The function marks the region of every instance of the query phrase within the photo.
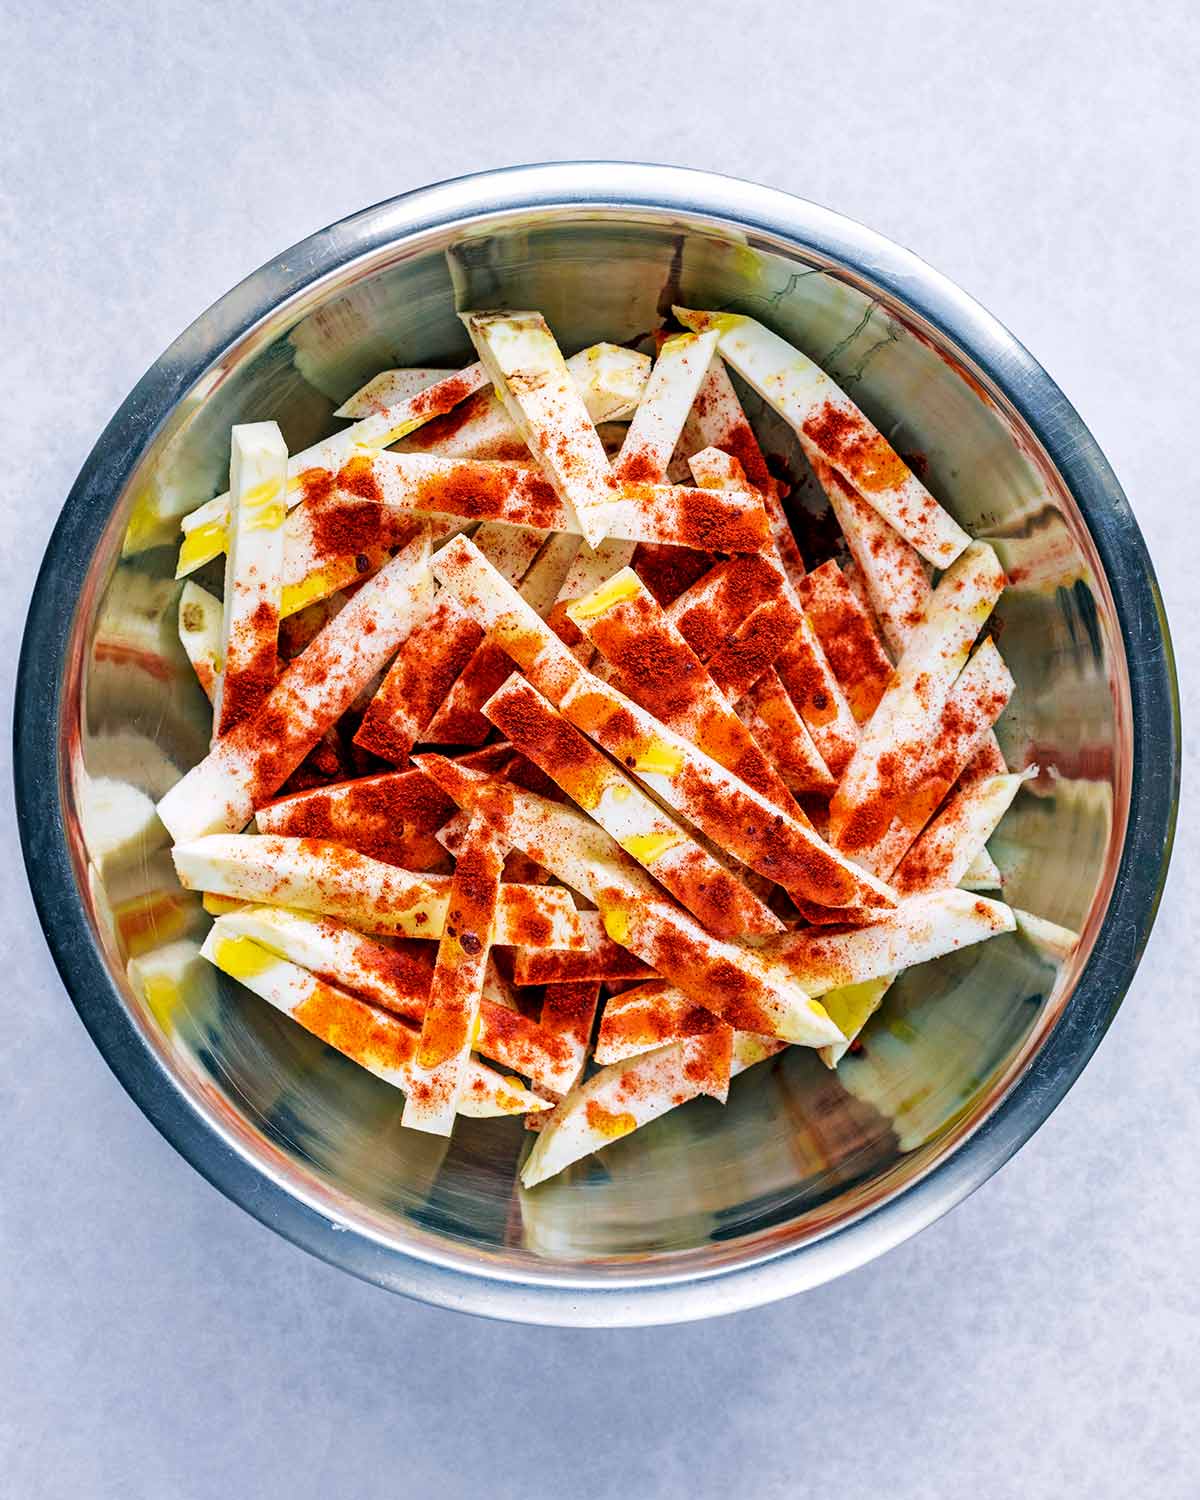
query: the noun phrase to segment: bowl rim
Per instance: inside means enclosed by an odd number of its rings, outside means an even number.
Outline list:
[[[34,586],[18,663],[14,720],[14,784],[23,857],[43,932],[70,998],[108,1065],[145,1115],[176,1149],[221,1192],[292,1242],[365,1280],[437,1305],[523,1322],[581,1326],[624,1326],[675,1322],[733,1312],[822,1284],[901,1243],[967,1197],[1025,1143],[1063,1098],[1103,1038],[1133,977],[1155,918],[1169,863],[1178,800],[1181,754],[1178,692],[1168,627],[1152,564],[1125,495],[1091,434],[1055,383],[1012,334],[972,299],[911,252],[849,218],[781,191],[694,169],[589,160],[508,167],[451,179],[386,200],[315,233],[254,272],[203,313],[146,372],[101,434],[67,497]],[[329,275],[402,239],[483,215],[591,208],[699,217],[788,240],[865,276],[912,308],[972,358],[1037,437],[1076,503],[1105,569],[1130,670],[1133,752],[1125,839],[1108,907],[1068,1005],[1023,1072],[969,1136],[902,1190],[843,1226],[752,1261],[652,1276],[538,1274],[391,1244],[330,1218],[287,1188],[220,1134],[179,1087],[134,1022],[111,976],[80,897],[63,818],[62,692],[76,609],[92,557],[111,512],[102,499],[120,494],[135,463],[186,390],[264,317]]]

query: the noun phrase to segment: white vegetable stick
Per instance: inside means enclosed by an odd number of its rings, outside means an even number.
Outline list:
[[[768,756],[788,788],[795,794],[815,793],[828,796],[837,784],[820,755],[805,723],[777,673],[772,669],[761,678],[737,706],[737,712],[758,744]]]
[[[712,1043],[706,1035],[606,1068],[586,1082],[577,1086],[549,1117],[520,1173],[523,1187],[530,1188],[563,1170],[567,1165],[625,1135],[703,1092]]]
[[[1003,877],[993,858],[985,847],[974,857],[958,884],[967,890],[990,890],[999,889],[1004,885]]]
[[[173,857],[180,882],[188,889],[207,891],[245,901],[289,907],[331,916],[371,933],[433,939],[441,937],[450,897],[451,876],[417,875],[327,842],[272,835],[212,835],[174,846]],[[496,921],[496,943],[584,949],[587,941],[568,893],[553,886],[504,885]]]
[[[456,515],[468,520],[488,519],[514,525],[580,534],[580,523],[540,473],[526,464],[450,459],[427,454],[392,451],[352,458],[339,475],[339,483],[352,482],[356,490],[368,489],[384,505],[403,515]],[[757,552],[769,542],[770,532],[761,498],[756,491],[713,492],[685,486],[612,483],[607,492],[604,515],[607,536],[729,552]]]
[[[737,460],[745,477],[763,496],[769,519],[778,560],[792,586],[796,587],[805,575],[805,565],[779,496],[779,486],[770,473],[763,453],[734,388],[724,362],[718,354],[710,363],[685,428],[685,439],[689,439],[688,426],[694,436],[689,441],[689,458],[704,449],[715,448]]]
[[[527,1190],[557,1174],[569,1165],[706,1091],[704,1080],[718,1071],[710,1061],[715,1037],[711,1034],[694,1037],[609,1066],[578,1086],[546,1118],[538,1138],[521,1171],[521,1183]],[[734,1031],[728,1071],[733,1077],[781,1049],[774,1040]]]
[[[159,802],[158,814],[177,842],[246,826],[256,806],[267,801],[388,660],[428,609],[432,595],[428,534],[423,532],[365,585],[348,604],[286,668],[258,712],[223,739]]]
[[[230,499],[219,672],[213,702],[213,742],[253,714],[270,691],[276,677],[283,566],[283,525],[286,514],[287,449],[277,422],[235,424],[231,436]]]
[[[741,1029],[753,1030],[810,1045],[824,1045],[835,1029],[779,964],[763,964],[756,952],[716,938],[659,893],[658,888],[605,831],[581,813],[514,787],[506,789],[507,834],[514,844],[600,908],[608,935],[662,972],[700,1003]],[[488,795],[490,780],[436,756],[421,756],[418,762],[448,793],[465,804]]]
[[[533,311],[509,313],[467,313],[460,315],[481,359],[513,421],[550,480],[574,524],[568,529],[580,531],[591,546],[598,544],[610,531],[607,514],[617,493],[605,450],[561,353],[542,315]]]
[[[783,964],[810,994],[819,995],[836,988],[894,973],[1015,928],[1015,919],[1007,905],[953,887],[909,897],[900,906],[869,926],[837,931],[810,929],[767,940],[760,952]]]
[[[568,1054],[568,1060],[553,1080],[546,1084],[556,1095],[564,1095],[579,1082],[587,1059],[595,1016],[600,997],[600,982],[593,980],[550,983],[545,986],[540,1019],[540,1027],[564,1046]]]
[[[793,817],[798,808],[785,783],[712,677],[633,570],[626,568],[588,594],[567,605],[565,615],[598,651],[615,675],[615,680],[631,697]],[[784,623],[788,628],[800,618],[795,608]]]
[[[578,352],[565,361],[595,425],[628,419],[635,410],[645,388],[651,365],[650,356],[610,343],[599,343]],[[468,420],[456,426],[452,437],[442,440],[447,446],[417,440],[422,449],[463,457],[497,456],[476,450],[485,441],[527,450],[494,391],[488,390]],[[379,373],[336,411],[335,416],[358,419],[372,415],[455,373],[449,370],[395,369]]]
[[[701,334],[685,333],[668,338],[663,344],[612,470],[619,480],[629,479],[639,482],[660,482],[665,479],[669,463],[706,371],[716,351],[717,335],[715,331]]]
[[[961,788],[914,842],[895,872],[892,883],[903,897],[941,886],[956,886],[960,884],[972,862],[982,850],[1024,782],[1037,775],[1037,767],[1030,767],[1021,773],[991,777]]]
[[[223,925],[228,934],[247,937],[269,950],[367,1001],[419,1025],[428,1002],[433,969],[432,961],[375,940],[335,919],[279,907],[242,906]],[[573,1047],[541,1025],[518,1013],[510,991],[490,960],[486,971],[474,1046],[478,1052],[512,1071],[529,1076],[536,1087],[560,1093],[570,1087],[577,1067]]]
[[[226,932],[226,918],[218,918],[200,951],[211,963],[377,1077],[406,1093],[412,1087],[419,1034],[414,1026],[328,984],[249,939]],[[472,1059],[457,1107],[462,1115],[489,1117],[547,1109],[549,1104],[513,1080]]]
[[[858,748],[830,804],[830,837],[836,846],[853,853],[863,849],[885,833],[898,804],[917,784],[924,756],[935,739],[941,711],[978,633],[1004,587],[1004,574],[991,548],[977,541],[945,572],[912,633],[893,678],[869,721],[864,726]]]
[[[514,673],[483,707],[483,713],[511,743],[550,776],[606,832],[712,932],[730,938],[779,932],[784,924],[619,767],[602,754],[522,677]]]
[[[446,920],[440,940],[411,1085],[405,1103],[401,1124],[433,1134],[450,1135],[460,1095],[466,1082],[468,1062],[475,1035],[490,949],[494,936],[506,847],[497,829],[478,813],[472,816],[451,882]]]
[[[360,420],[380,413],[455,374],[453,369],[422,367],[402,367],[382,371],[357,390],[334,412],[334,416],[345,419]]]
[[[220,661],[223,607],[220,599],[190,580],[185,583],[180,595],[178,616],[180,640],[196,674],[200,686],[211,702],[214,697]]]
[[[833,467],[931,563],[944,568],[953,562],[971,538],[935,500],[870,421],[818,365],[755,320],[735,314],[698,312],[675,308],[677,319],[694,331],[717,330],[719,354]]]
[[[466,538],[456,538],[436,557],[435,573],[552,702],[602,747],[628,765],[658,798],[685,816],[718,845],[754,870],[825,906],[857,905],[890,906],[896,898],[885,885],[846,861],[807,826],[793,819],[631,700],[583,670],[568,649],[499,576]]]
[[[336,474],[352,454],[383,449],[435,416],[449,410],[460,401],[486,385],[488,377],[478,363],[372,417],[366,419],[288,458],[287,504],[291,508],[305,496],[301,477],[307,471],[324,469]],[[205,503],[183,518],[184,543],[181,548],[177,576],[185,576],[226,549],[229,497],[227,492]]]
[[[886,642],[894,659],[898,659],[933,590],[921,555],[860,496],[853,486],[808,446],[804,449],[814,472],[826,494],[853,556]]]

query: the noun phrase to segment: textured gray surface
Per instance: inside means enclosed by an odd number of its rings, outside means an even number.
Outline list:
[[[1194,1495],[1200,1477],[1192,1429],[1200,1379],[1195,1140],[1200,1132],[1197,953],[1190,907],[1200,900],[1200,851],[1186,800],[1174,868],[1154,939],[1129,1001],[1082,1081],[1031,1144],[966,1206],[881,1262],[805,1298],[705,1326],[600,1334],[509,1328],[407,1304],[308,1259],[219,1197],[149,1128],[104,1067],[62,993],[36,925],[7,811],[0,888],[0,952],[10,996],[0,1040],[0,1464],[4,1493],[22,1499],[319,1495],[712,1495],[872,1497]],[[26,595],[60,502],[95,436],[134,380],[187,321],[249,269],[326,221],[425,181],[511,161],[593,155],[672,161],[753,177],[839,208],[918,250],[1006,321],[1066,388],[1112,460],[1145,529],[1172,615],[1185,701],[1197,683],[1194,260],[1200,228],[1195,92],[1200,23],[1185,0],[1139,9],[1115,3],[960,6],[950,2],[777,7],[609,5],[360,4],[32,5],[0,0],[5,67],[0,122],[3,444],[8,521],[0,548],[0,683],[8,701]]]

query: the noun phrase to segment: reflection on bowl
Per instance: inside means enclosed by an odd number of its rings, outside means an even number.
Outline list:
[[[212,1180],[276,1228],[359,1275],[446,1304],[531,1320],[614,1324],[699,1316],[781,1296],[858,1264],[930,1221],[982,1180],[1036,1128],[1082,1067],[1123,995],[1154,916],[1172,829],[1178,741],[1166,629],[1139,534],[1113,477],[1069,405],[1018,345],[973,304],[910,255],[845,220],[780,194],[693,172],[595,165],[485,174],[385,204],[319,234],[230,293],[161,358],[105,432],[69,500],[36,591],[18,685],[18,796],[29,871],[48,936],[76,1005],[117,1073],[152,1119]],[[1026,929],[903,975],[853,1055],[835,1073],[795,1048],[735,1083],[727,1107],[698,1100],[526,1194],[513,1171],[526,1139],[520,1122],[460,1120],[450,1142],[399,1129],[400,1096],[210,969],[196,954],[209,917],[177,884],[151,802],[207,749],[208,708],[179,642],[173,544],[179,515],[225,487],[232,423],[277,417],[292,452],[337,427],[334,408],[375,372],[392,365],[466,363],[458,307],[540,307],[568,352],[601,339],[631,340],[654,328],[670,300],[749,311],[818,358],[904,454],[918,455],[929,487],[971,532],[994,543],[1012,580],[998,611],[999,636],[1018,691],[998,730],[1011,766],[1039,765],[991,843],[1010,901],[1083,935],[1071,956]],[[790,466],[814,515],[823,503],[790,434],[752,399],[747,404],[767,447]]]

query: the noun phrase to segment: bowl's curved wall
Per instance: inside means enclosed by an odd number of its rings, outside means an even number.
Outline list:
[[[723,1310],[815,1282],[890,1245],[963,1196],[1036,1127],[1084,1063],[1120,999],[1152,919],[1169,843],[1178,755],[1169,660],[1151,572],[1124,499],[1086,432],[1046,376],[988,317],[914,258],[837,216],[765,190],[666,168],[528,168],[434,188],[335,225],[248,280],[188,331],[133,393],[84,469],[47,557],[24,648],[18,723],[18,796],[31,875],[50,939],[83,1018],[145,1110],[210,1177],[260,1215],[327,1257],[401,1290],[502,1315],[586,1322],[646,1321]],[[199,964],[150,1008],[124,977],[130,955],[203,929],[197,900],[178,891],[158,840],[96,860],[96,834],[79,819],[87,778],[118,777],[156,796],[206,749],[207,711],[176,637],[172,539],[178,515],[226,485],[230,424],[275,416],[293,451],[333,428],[332,411],[355,387],[386,365],[467,362],[457,308],[505,305],[542,308],[568,352],[598,339],[629,340],[654,328],[671,300],[752,312],[819,359],[902,450],[926,466],[929,486],[971,531],[994,541],[1013,579],[999,610],[999,639],[1019,688],[999,731],[1011,763],[1042,766],[992,842],[1012,903],[1084,933],[1078,953],[1063,967],[1017,934],[904,976],[857,1054],[834,1074],[797,1049],[736,1083],[726,1109],[700,1100],[529,1194],[513,1186],[521,1123],[461,1121],[450,1143],[401,1130],[395,1093]],[[803,485],[806,472],[790,436],[750,406]],[[1102,928],[1111,898],[1126,936],[1117,947]]]

